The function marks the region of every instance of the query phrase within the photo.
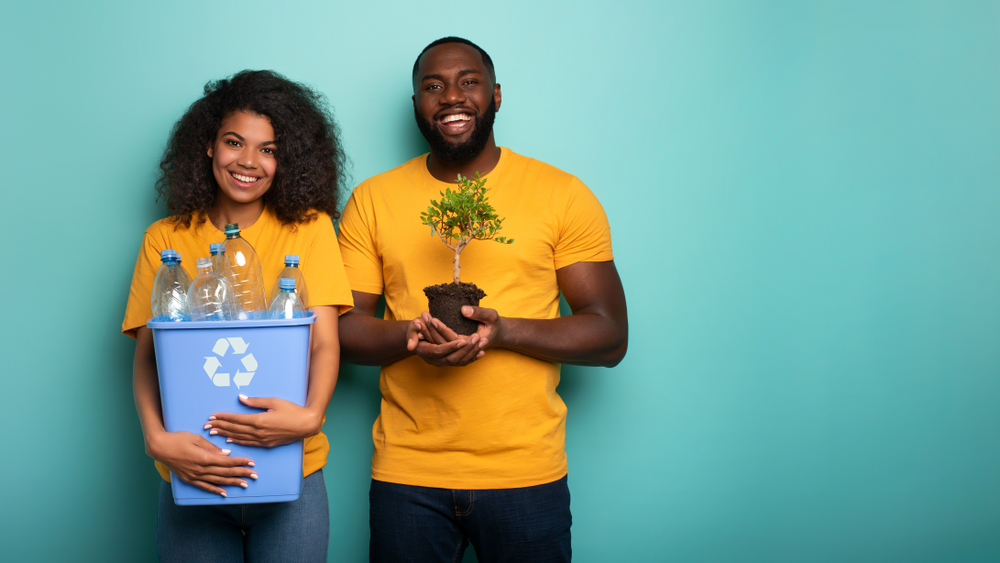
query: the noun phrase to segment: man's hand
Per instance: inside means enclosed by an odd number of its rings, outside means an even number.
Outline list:
[[[267,410],[259,413],[249,414],[225,413],[214,413],[204,427],[212,435],[226,436],[228,442],[247,446],[270,447],[287,444],[319,433],[323,416],[289,401],[277,398],[253,398],[240,394],[240,401],[249,407]]]
[[[423,312],[420,318],[412,320],[407,329],[407,349],[423,359],[428,364],[438,366],[464,366],[486,355],[481,346],[481,337],[478,333],[470,336],[458,335],[439,320],[431,317],[429,313]]]
[[[464,316],[479,323],[476,335],[478,335],[480,342],[479,346],[481,350],[492,345],[498,345],[502,342],[503,332],[503,319],[495,309],[486,308],[475,306],[463,306],[461,311]]]

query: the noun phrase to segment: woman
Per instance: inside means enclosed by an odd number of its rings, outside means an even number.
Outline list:
[[[320,427],[336,382],[339,358],[337,315],[353,306],[333,226],[345,161],[337,129],[320,95],[271,71],[243,71],[230,78],[208,83],[204,97],[195,102],[173,128],[162,162],[157,188],[171,215],[146,229],[131,286],[122,332],[137,339],[132,387],[147,449],[162,477],[157,518],[157,543],[160,561],[325,561],[330,524],[322,472],[330,446]],[[204,435],[164,430],[152,334],[144,325],[151,316],[150,295],[161,249],[177,249],[190,275],[196,258],[209,255],[209,244],[224,241],[223,226],[235,222],[260,256],[265,288],[273,284],[287,254],[300,254],[302,272],[308,282],[311,310],[318,316],[311,333],[308,391],[305,407],[276,398],[239,397],[244,404],[262,411],[256,414],[207,413]],[[175,506],[170,491],[170,473],[192,484],[225,497],[225,486],[249,487],[257,477],[252,458],[230,456],[230,451],[210,443],[205,435],[223,436],[231,443],[268,448],[304,439],[304,479],[299,500],[283,503]]]

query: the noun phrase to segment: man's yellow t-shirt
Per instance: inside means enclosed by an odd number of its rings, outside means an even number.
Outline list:
[[[374,450],[372,476],[375,480],[419,486],[462,489],[510,488],[532,486],[555,481],[568,473],[564,446],[566,407],[557,393],[561,366],[507,350],[489,348],[483,358],[465,367],[434,368],[415,355],[382,368],[380,382],[382,395],[381,412],[373,427]],[[489,201],[504,222],[500,234],[515,241],[511,246],[490,241],[472,241],[461,255],[462,282],[474,282],[487,293],[480,306],[496,309],[501,316],[544,319],[559,317],[559,291],[555,270],[581,261],[612,261],[610,227],[600,203],[579,179],[547,164],[516,154],[504,147],[497,167],[486,175]],[[386,296],[386,320],[412,320],[428,309],[423,287],[452,281],[452,252],[420,222],[420,213],[450,185],[435,179],[426,171],[426,154],[362,183],[354,191],[341,218],[339,240],[352,290]]]
[[[284,226],[267,207],[253,225],[241,230],[240,235],[253,246],[260,260],[265,290],[270,300],[270,293],[284,264],[285,254],[300,255],[300,268],[308,286],[310,306],[337,306],[342,313],[353,307],[353,300],[345,274],[331,217],[325,213],[319,213],[317,218],[307,223]],[[196,259],[210,255],[210,244],[225,241],[225,234],[208,221],[198,222],[203,217],[196,213],[190,226],[186,227],[168,218],[155,222],[145,232],[137,260],[122,327],[123,333],[134,338],[139,327],[143,327],[152,316],[150,299],[155,275],[161,263],[159,251],[170,248],[180,253],[183,268],[192,280],[197,276]],[[329,450],[329,442],[323,432],[304,440],[304,476],[310,475],[325,466]],[[162,477],[169,481],[169,470],[157,461],[156,466]]]

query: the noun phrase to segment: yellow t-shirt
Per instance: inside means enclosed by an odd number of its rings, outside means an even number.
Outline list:
[[[484,358],[464,367],[438,368],[414,356],[381,368],[381,412],[373,427],[373,479],[417,486],[464,489],[512,488],[538,485],[557,480],[568,472],[564,447],[566,407],[556,391],[560,366],[507,350],[489,348]],[[576,177],[503,148],[498,166],[486,176],[489,201],[500,217],[506,217],[500,234],[516,241],[509,246],[491,241],[472,241],[461,255],[462,282],[474,282],[487,293],[480,305],[497,310],[501,316],[547,319],[559,317],[559,291],[555,270],[581,261],[612,261],[610,230],[603,208],[588,188]],[[339,239],[347,273],[353,290],[386,296],[386,320],[412,320],[428,309],[423,287],[452,281],[452,252],[420,222],[420,213],[451,184],[440,182],[427,173],[426,154],[362,183],[354,191],[341,218]]]
[[[240,233],[254,248],[260,260],[265,290],[269,296],[278,275],[284,267],[284,254],[296,254],[300,256],[300,267],[309,291],[310,306],[339,306],[341,314],[353,307],[353,300],[344,270],[331,217],[323,212],[313,221],[292,226],[282,224],[267,207],[254,224]],[[160,250],[171,248],[180,253],[183,267],[192,280],[197,276],[196,259],[210,255],[209,244],[224,241],[226,235],[210,222],[199,223],[197,213],[188,229],[167,219],[155,222],[145,232],[134,272],[122,328],[123,333],[134,338],[138,328],[144,326],[152,316],[150,300],[154,278],[161,263]],[[325,466],[329,450],[329,441],[323,433],[304,439],[304,454],[303,470],[306,477]],[[156,468],[164,479],[169,480],[169,470],[157,461]]]

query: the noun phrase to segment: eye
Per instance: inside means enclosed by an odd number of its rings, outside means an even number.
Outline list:
[[[230,139],[225,142],[230,146],[237,148],[241,147],[240,143],[237,141]]]
[[[270,148],[264,148],[262,149],[261,149],[263,153],[273,156],[275,152],[274,149]]]

